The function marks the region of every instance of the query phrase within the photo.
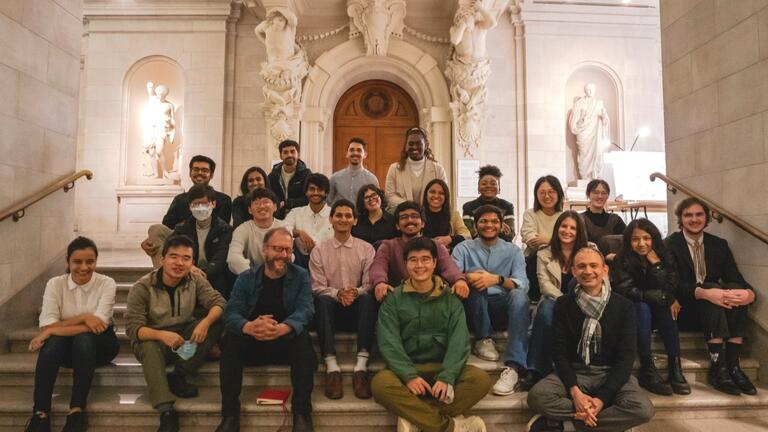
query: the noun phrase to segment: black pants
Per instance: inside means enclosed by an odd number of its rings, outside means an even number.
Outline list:
[[[220,373],[222,404],[222,416],[239,416],[240,410],[240,399],[244,366],[260,366],[272,364],[290,364],[291,368],[292,397],[291,401],[293,413],[307,415],[312,412],[311,395],[314,383],[314,374],[317,368],[317,359],[308,332],[304,331],[300,334],[287,336],[271,341],[259,341],[249,336],[227,332],[222,343],[223,347],[222,356],[220,362]]]
[[[747,311],[749,306],[740,306],[727,309],[701,299],[696,300],[688,298],[679,300],[682,306],[678,320],[679,331],[703,331],[707,340],[719,338],[727,339],[744,336],[748,318]]]
[[[329,296],[319,296],[315,298],[315,304],[316,322],[322,356],[335,355],[334,335],[337,328],[346,331],[357,331],[357,351],[371,351],[377,316],[377,302],[373,294],[367,292],[358,296],[352,305],[345,307],[335,299]]]
[[[529,282],[528,296],[531,301],[538,301],[541,296],[539,283],[537,273],[537,252],[532,252],[531,254],[525,257],[526,271],[526,275]]]
[[[84,333],[73,336],[51,336],[44,344],[40,351],[37,361],[35,373],[34,398],[34,411],[42,411],[50,414],[52,395],[59,368],[62,366],[73,369],[73,385],[71,391],[70,408],[80,408],[85,410],[95,368],[109,364],[115,357],[119,351],[120,345],[111,325],[102,334]]]

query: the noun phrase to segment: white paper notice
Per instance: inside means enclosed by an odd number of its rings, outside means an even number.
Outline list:
[[[458,174],[458,197],[474,197],[477,195],[478,171],[480,167],[480,160],[457,160],[458,164],[457,168]]]

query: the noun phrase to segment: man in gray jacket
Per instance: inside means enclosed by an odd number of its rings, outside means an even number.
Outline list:
[[[194,374],[204,361],[209,350],[219,339],[224,327],[218,322],[226,302],[205,278],[190,272],[193,266],[194,243],[188,236],[174,234],[165,241],[162,251],[161,267],[142,277],[131,289],[128,296],[127,323],[126,332],[132,343],[134,353],[141,364],[149,390],[149,398],[152,406],[160,412],[160,427],[157,432],[175,432],[179,430],[178,414],[174,409],[175,396],[187,398],[197,396],[197,388],[186,380],[187,376]],[[194,313],[198,304],[208,311],[203,319],[196,318]],[[173,363],[175,367],[173,372],[166,374],[166,363]]]

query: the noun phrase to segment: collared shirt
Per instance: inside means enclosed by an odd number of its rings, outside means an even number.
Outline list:
[[[309,205],[295,208],[291,210],[284,220],[286,227],[293,231],[300,230],[306,232],[312,239],[316,245],[332,237],[333,231],[329,218],[330,214],[330,207],[324,204],[323,208],[316,214]],[[297,240],[298,247],[305,255],[309,253],[306,247]]]
[[[696,241],[690,237],[685,231],[682,231],[685,240],[694,266],[694,271],[698,284],[703,283],[706,277],[706,269],[704,245],[703,243],[704,237],[703,232]],[[697,257],[697,246],[701,257]]]
[[[525,260],[522,252],[518,246],[499,238],[493,246],[488,246],[479,238],[475,239],[462,242],[454,248],[452,256],[460,271],[467,273],[483,270],[511,279],[515,282],[517,288],[527,292],[529,283],[526,275]],[[495,285],[489,288],[504,290],[500,286]]]
[[[375,251],[370,244],[360,239],[351,236],[346,242],[341,243],[334,237],[319,244],[311,251],[309,267],[312,283],[313,294],[316,296],[325,295],[336,298],[340,289],[351,287],[355,287],[360,295],[371,289],[369,278],[369,269],[374,259]]]
[[[116,286],[114,279],[104,275],[94,272],[89,282],[78,286],[72,279],[70,274],[66,274],[52,278],[47,283],[44,294],[42,308],[39,318],[39,327],[44,327],[85,313],[95,315],[107,324],[111,322],[115,300]]]
[[[389,213],[383,212],[382,217],[372,224],[367,215],[362,215],[358,218],[357,223],[352,229],[352,235],[365,241],[371,244],[374,244],[379,241],[391,239],[395,237],[396,233],[394,225],[393,218]]]
[[[406,265],[403,254],[406,242],[402,237],[399,237],[388,240],[384,240],[379,247],[370,270],[370,281],[372,288],[381,283],[387,283],[395,285],[399,285],[401,281],[408,277]],[[463,273],[459,270],[455,263],[452,259],[446,247],[441,244],[437,243],[437,265],[435,273],[447,280],[450,285],[454,284],[459,280],[465,280]]]
[[[335,173],[330,178],[330,191],[326,201],[330,206],[336,201],[343,198],[355,203],[359,189],[368,184],[374,184],[378,186],[379,182],[376,176],[371,172],[362,166],[355,168],[349,166]]]

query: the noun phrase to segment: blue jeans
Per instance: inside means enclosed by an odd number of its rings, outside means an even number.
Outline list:
[[[542,377],[547,375],[553,370],[552,363],[552,342],[553,336],[552,325],[554,312],[555,300],[548,297],[542,297],[538,303],[534,319],[528,355],[528,363],[529,367],[537,371]]]
[[[676,357],[680,356],[680,347],[679,334],[676,322],[672,318],[670,308],[666,306],[651,304],[643,302],[635,302],[637,321],[638,356],[651,356],[651,335],[654,321],[663,340],[667,355]]]
[[[471,288],[468,303],[470,320],[477,339],[491,338],[493,329],[499,331],[506,329],[508,336],[507,347],[504,359],[506,364],[513,362],[525,368],[527,359],[528,345],[527,337],[529,322],[529,314],[528,310],[529,300],[526,291],[515,288],[505,292],[495,293],[490,293],[486,290],[479,291]]]

